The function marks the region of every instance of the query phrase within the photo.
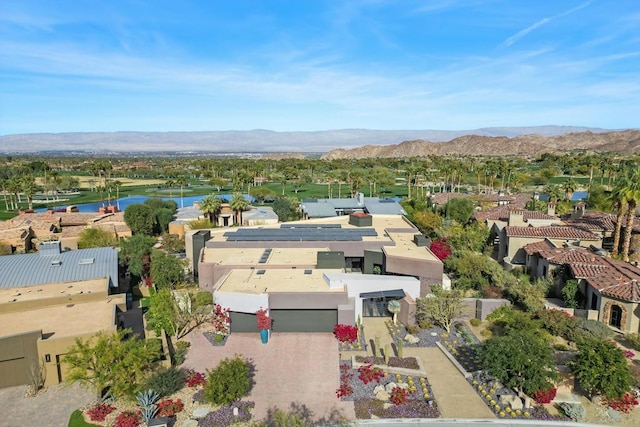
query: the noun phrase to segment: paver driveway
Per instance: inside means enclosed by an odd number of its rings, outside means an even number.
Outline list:
[[[329,417],[332,411],[338,411],[345,417],[351,419],[355,418],[353,402],[340,402],[334,393],[339,386],[338,349],[334,336],[329,333],[274,333],[267,344],[262,344],[258,333],[235,333],[230,335],[224,347],[213,347],[200,332],[193,332],[188,338],[191,344],[184,366],[203,372],[216,366],[224,358],[240,354],[252,360],[255,366],[255,384],[247,400],[255,401],[254,418],[263,419],[270,408],[288,409],[292,403],[304,404],[313,414],[313,418]]]
[[[73,411],[95,400],[95,396],[90,391],[75,384],[67,386],[63,384],[49,387],[36,397],[24,398],[26,386],[19,386],[0,389],[0,402],[2,406],[0,421],[0,427],[35,426],[63,427],[68,425],[70,416]]]

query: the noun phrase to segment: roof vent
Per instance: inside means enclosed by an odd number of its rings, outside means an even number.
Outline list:
[[[51,265],[54,266],[60,266],[61,264],[61,260],[53,260],[52,262],[51,260]]]
[[[308,269],[306,269],[305,271],[304,269],[304,274],[306,275],[310,275],[312,274],[312,270]]]
[[[261,270],[257,270],[256,273],[258,275],[264,275],[266,271],[267,270],[259,269]]]

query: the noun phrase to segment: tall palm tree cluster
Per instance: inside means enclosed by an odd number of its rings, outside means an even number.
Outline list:
[[[635,213],[640,201],[640,166],[626,173],[619,176],[616,180],[611,193],[611,198],[612,204],[617,213],[616,225],[612,255],[616,256],[620,254],[619,250],[622,226],[624,225],[624,234],[622,242],[622,250],[621,255],[623,260],[629,262],[629,256],[631,240],[635,219]]]

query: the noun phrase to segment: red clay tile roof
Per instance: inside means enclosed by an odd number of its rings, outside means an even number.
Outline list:
[[[499,221],[497,220],[507,221],[509,218],[510,212],[515,211],[522,212],[523,218],[524,221],[533,220],[559,220],[556,216],[549,215],[543,212],[526,210],[508,205],[504,206],[498,206],[486,211],[478,212],[474,213],[475,219],[484,221],[489,220]]]
[[[531,255],[538,252],[552,248],[556,248],[556,246],[551,242],[545,239],[545,240],[532,243],[528,244],[523,247],[524,251],[529,255]]]
[[[599,212],[594,212],[592,213],[585,213],[583,217],[577,219],[563,218],[563,221],[568,225],[572,225],[587,229],[591,231],[602,232],[613,232],[615,229],[615,222],[616,215]]]
[[[538,252],[541,257],[555,264],[598,264],[598,262],[601,257],[583,248],[563,247],[564,248],[545,249]]]
[[[591,264],[575,263],[570,265],[572,275],[576,278],[584,278],[597,277],[601,272],[607,268],[607,266],[603,264]]]
[[[624,262],[607,258],[601,258],[602,264],[598,270],[596,275],[585,279],[588,284],[599,291],[603,295],[631,302],[640,302],[640,268],[634,266],[629,263]]]
[[[582,240],[599,240],[600,237],[586,230],[569,226],[546,226],[542,227],[520,226],[506,226],[505,228],[507,237],[525,237],[540,238]]]

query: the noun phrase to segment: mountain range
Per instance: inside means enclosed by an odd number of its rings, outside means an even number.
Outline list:
[[[18,134],[0,136],[0,153],[22,153],[66,151],[99,153],[120,152],[230,152],[276,153],[307,152],[326,153],[336,149],[347,150],[363,146],[368,150],[375,146],[375,155],[396,156],[392,151],[422,152],[417,147],[423,143],[425,152],[450,152],[451,149],[470,153],[491,154],[481,148],[485,143],[497,149],[496,154],[508,154],[504,151],[513,149],[511,142],[505,147],[498,147],[514,138],[521,150],[527,144],[544,143],[546,137],[561,138],[549,143],[557,145],[559,150],[569,148],[573,142],[561,142],[566,138],[577,141],[582,137],[570,137],[565,135],[590,135],[586,139],[593,140],[610,135],[620,132],[612,132],[605,129],[567,126],[536,126],[532,127],[496,127],[454,131],[440,130],[383,130],[351,129],[320,131],[279,132],[267,130],[187,132],[86,132]],[[363,156],[357,152],[333,151],[330,156],[344,155],[350,157]],[[402,148],[383,148],[384,144]],[[616,146],[625,144],[616,138]],[[621,132],[624,137],[629,134]]]

